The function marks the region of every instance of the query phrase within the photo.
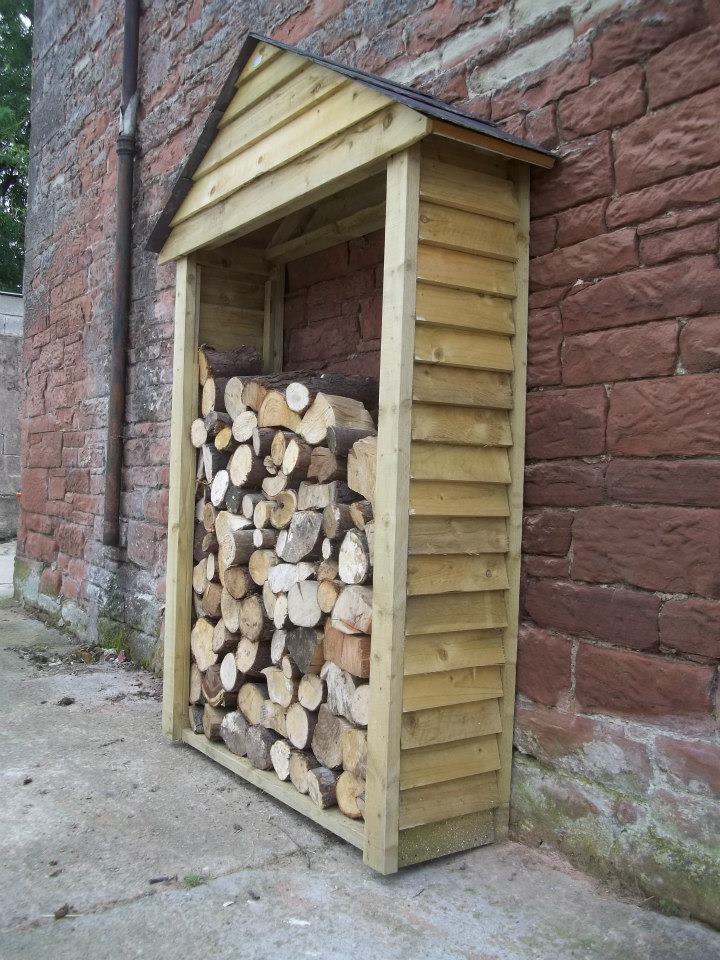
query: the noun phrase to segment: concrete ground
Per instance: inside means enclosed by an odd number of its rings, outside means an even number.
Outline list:
[[[720,936],[700,925],[663,916],[619,900],[566,865],[523,846],[508,843],[452,857],[384,879],[364,869],[359,853],[186,747],[171,747],[160,735],[160,687],[151,675],[115,661],[84,664],[77,643],[32,620],[6,600],[0,609],[0,681],[4,716],[0,757],[0,956],[5,960],[61,960],[204,957],[252,960],[287,958],[414,960],[648,960],[711,960],[720,958]]]

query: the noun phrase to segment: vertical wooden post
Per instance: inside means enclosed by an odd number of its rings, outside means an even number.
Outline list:
[[[265,283],[264,321],[263,332],[263,368],[265,372],[282,372],[283,360],[284,304],[285,286],[285,266],[282,262],[273,266],[271,276]]]
[[[198,384],[198,348],[200,281],[200,269],[193,256],[179,259],[177,263],[172,398],[167,559],[162,724],[163,732],[173,740],[181,740],[183,727],[187,725],[187,708],[189,687],[192,563],[194,519],[194,491],[197,453],[190,442],[189,427],[197,412]]]
[[[379,404],[377,487],[375,505],[375,565],[374,570],[370,721],[368,731],[368,763],[366,797],[364,862],[385,875],[398,869],[399,788],[408,533],[411,418],[418,233],[420,152],[416,146],[389,159],[387,170],[387,185]]]
[[[506,593],[507,623],[503,638],[505,660],[502,670],[502,685],[504,693],[501,709],[502,731],[499,738],[501,766],[498,776],[499,804],[495,811],[495,832],[497,841],[507,837],[509,825],[513,730],[518,632],[524,472],[527,362],[529,245],[529,168],[516,162],[514,179],[519,211],[517,234],[516,296],[513,302],[515,332],[512,341],[513,367],[513,404],[510,421],[513,445],[509,455],[511,482],[508,490],[509,514],[507,522],[509,548],[506,559],[506,565],[509,587]]]

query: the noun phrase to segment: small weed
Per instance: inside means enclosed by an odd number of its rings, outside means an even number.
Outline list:
[[[201,875],[192,873],[185,876],[182,881],[183,885],[188,889],[192,889],[207,883],[207,878]]]

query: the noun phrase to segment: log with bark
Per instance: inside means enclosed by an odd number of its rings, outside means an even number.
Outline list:
[[[312,752],[308,750],[302,751],[293,750],[291,753],[289,764],[289,769],[290,779],[293,785],[302,794],[308,794],[308,775],[310,771],[321,765]]]
[[[218,350],[206,344],[199,346],[198,355],[199,383],[204,386],[209,376],[219,376],[228,377],[259,374],[262,368],[262,358],[256,348],[244,345],[236,348],[225,350]]]
[[[229,750],[233,753],[241,757],[246,755],[247,751],[246,739],[248,727],[247,721],[241,713],[237,711],[231,711],[226,714],[221,723],[220,728],[220,736]]]
[[[311,743],[312,751],[321,763],[330,769],[340,769],[342,765],[342,734],[352,726],[346,719],[333,713],[326,704],[322,704],[319,709],[317,720]]]
[[[325,809],[336,805],[336,787],[338,776],[333,770],[326,767],[317,767],[308,771],[307,777],[308,791],[310,798],[318,807]]]
[[[349,453],[347,463],[347,483],[351,489],[361,494],[363,498],[374,504],[376,480],[377,454],[377,438],[369,436],[356,442]]]

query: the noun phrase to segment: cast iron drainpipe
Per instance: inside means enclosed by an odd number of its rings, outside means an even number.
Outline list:
[[[136,122],[138,102],[137,82],[139,34],[140,0],[125,0],[122,84],[119,131],[117,139],[116,246],[113,280],[113,308],[108,421],[106,444],[103,544],[117,546],[119,542],[119,520],[126,391],[126,356],[130,294],[132,239],[132,204]]]

